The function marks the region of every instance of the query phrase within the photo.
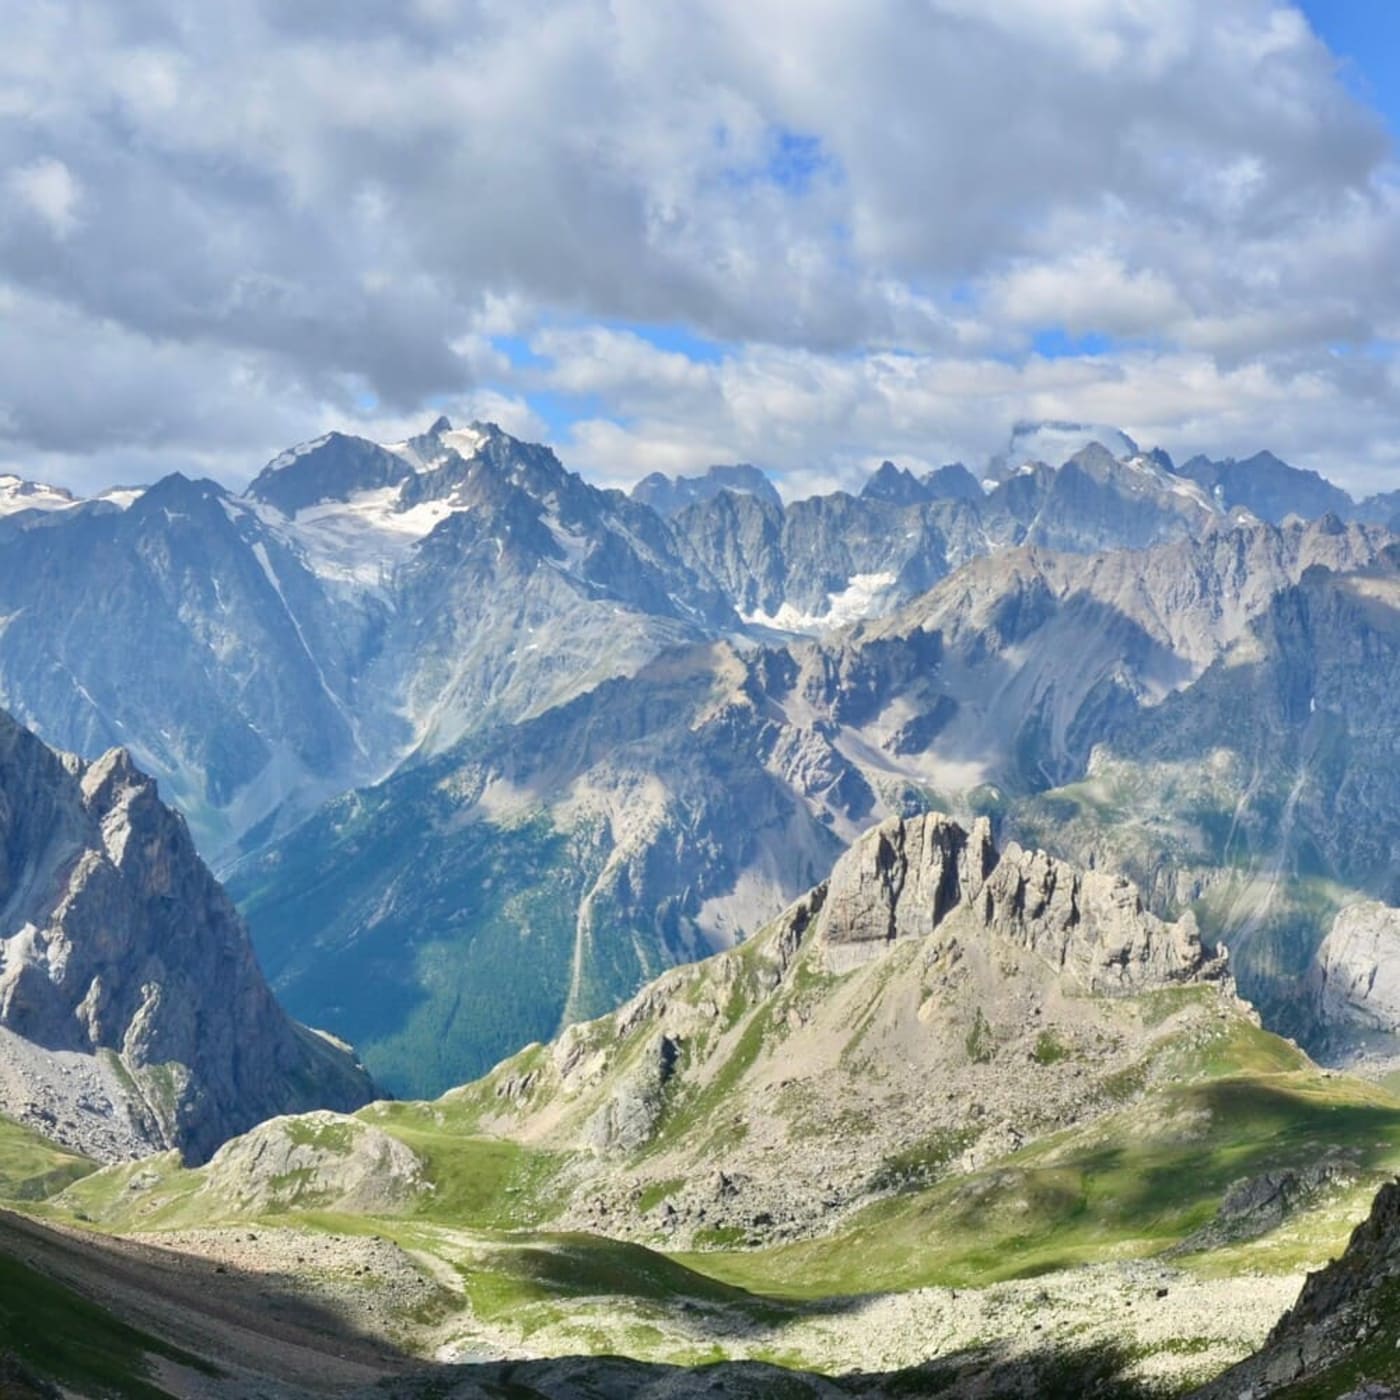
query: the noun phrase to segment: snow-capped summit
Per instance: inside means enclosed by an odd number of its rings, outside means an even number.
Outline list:
[[[399,456],[417,471],[429,471],[440,467],[455,455],[465,459],[473,457],[487,441],[501,430],[494,424],[475,421],[458,430],[446,415],[440,415],[425,432],[398,443],[385,444],[386,450]]]
[[[64,510],[79,504],[79,500],[64,488],[29,481],[12,473],[0,474],[0,516],[6,516],[29,510],[46,511]]]

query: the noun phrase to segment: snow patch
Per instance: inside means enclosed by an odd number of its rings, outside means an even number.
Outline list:
[[[71,508],[80,503],[71,493],[62,488],[28,481],[14,474],[0,474],[0,517],[28,510],[55,511]]]
[[[297,546],[308,567],[322,579],[363,588],[383,587],[395,569],[410,557],[413,547],[446,518],[462,508],[444,500],[428,501],[403,510],[399,505],[403,490],[403,483],[358,493],[347,502],[326,502],[301,511],[292,522],[275,509],[250,503],[264,523]]]
[[[443,466],[455,453],[465,459],[473,457],[488,440],[488,435],[472,424],[460,429],[452,428],[433,435],[395,443],[381,444],[384,449],[399,457],[417,472],[431,472]]]
[[[331,434],[327,433],[315,439],[292,447],[279,454],[268,463],[267,470],[280,471],[292,465],[300,458],[322,447],[330,440]]]
[[[109,502],[122,510],[126,510],[144,495],[147,489],[144,485],[135,487],[112,487],[100,493],[93,499]]]

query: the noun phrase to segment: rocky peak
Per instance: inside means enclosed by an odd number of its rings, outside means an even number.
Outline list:
[[[928,499],[928,493],[924,485],[906,468],[900,468],[886,459],[865,483],[860,494],[863,499],[884,501],[899,505],[916,504]]]
[[[712,499],[726,492],[752,496],[777,510],[783,509],[781,499],[767,474],[751,463],[713,465],[700,475],[671,477],[659,472],[651,473],[636,484],[631,491],[631,498],[665,516],[672,515],[689,505]]]
[[[1007,939],[1095,994],[1133,993],[1178,982],[1222,980],[1228,975],[1226,953],[1205,950],[1193,915],[1168,924],[1147,911],[1136,887],[1124,878],[1098,871],[1082,871],[1041,851],[1028,851],[1013,842],[998,854],[986,818],[977,819],[969,830],[939,813],[908,818],[890,817],[864,836],[836,863],[815,930],[830,970],[843,971],[862,963],[898,939],[929,937],[960,913],[957,928],[977,927]]]
[[[346,502],[363,492],[399,485],[414,473],[411,465],[389,449],[362,438],[335,432],[289,450],[272,460],[246,489],[247,498],[273,506],[289,518],[314,506],[332,502]]]
[[[829,880],[826,899],[815,931],[828,950],[874,948],[900,938],[928,936],[958,905],[974,900],[997,862],[989,822],[984,818],[974,822],[971,833],[941,814],[932,813],[908,819],[890,817],[865,835],[838,861]],[[848,956],[831,959],[850,965]]]
[[[962,500],[974,502],[982,501],[985,493],[977,477],[961,462],[952,462],[939,467],[925,474],[921,482],[927,496],[934,500]]]
[[[279,1010],[254,959],[243,925],[223,891],[196,855],[184,820],[160,801],[155,785],[118,749],[91,763],[55,754],[6,715],[0,714],[0,1041],[0,1109],[70,1146],[104,1158],[174,1147],[195,1161],[271,1113],[320,1106],[352,1108],[369,1099],[369,1081],[342,1048],[295,1025]]]

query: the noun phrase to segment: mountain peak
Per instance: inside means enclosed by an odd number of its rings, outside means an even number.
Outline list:
[[[291,518],[301,511],[329,501],[346,501],[359,492],[394,485],[412,474],[412,467],[397,454],[365,439],[333,432],[284,452],[267,465],[246,490],[247,497],[273,506]]]
[[[47,512],[66,509],[79,503],[76,497],[64,488],[31,481],[12,473],[2,473],[0,477],[0,517],[32,510]]]
[[[759,468],[748,463],[710,465],[702,474],[669,476],[659,472],[650,473],[632,488],[631,497],[663,515],[672,515],[688,505],[713,498],[726,491],[752,497],[781,509],[781,499],[769,476]]]
[[[1073,458],[1087,446],[1097,444],[1115,458],[1121,459],[1139,455],[1139,446],[1128,434],[1111,425],[1059,420],[1021,420],[1014,425],[1007,448],[991,458],[987,475],[995,479],[1002,479],[1026,462],[1041,462],[1057,467]]]
[[[438,436],[453,431],[453,425],[450,419],[445,415],[440,415],[427,430],[427,436]]]
[[[919,503],[927,499],[928,493],[923,484],[906,468],[901,468],[886,459],[867,480],[860,493],[862,498],[882,501],[902,505]]]
[[[222,1141],[272,1114],[325,1104],[350,1109],[369,1098],[370,1084],[351,1057],[315,1039],[286,1019],[263,978],[238,913],[195,852],[185,821],[160,801],[154,784],[120,747],[89,763],[54,752],[9,716],[0,718],[0,848],[7,854],[0,884],[6,906],[0,932],[0,1033],[10,1074],[0,1089],[0,1107],[77,1150],[109,1160],[175,1147],[191,1160],[205,1159]]]

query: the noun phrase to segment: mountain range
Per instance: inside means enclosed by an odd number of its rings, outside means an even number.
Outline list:
[[[0,717],[0,1194],[34,1218],[0,1218],[0,1385],[142,1394],[701,1394],[1155,1395],[1232,1375],[1259,1396],[1354,1374],[1386,1330],[1393,1212],[1382,1183],[1400,1167],[1400,1107],[1384,1084],[1400,1059],[1400,812],[1392,796],[1400,657],[1400,546],[1387,497],[1360,503],[1272,456],[1182,465],[1104,425],[1024,424],[982,469],[878,467],[861,491],[788,502],[750,465],[604,492],[495,426],[440,421],[391,445],[332,434],[279,455],[239,494],[181,476],[84,500],[13,478],[0,483],[0,695],[19,718]],[[13,1291],[41,1300],[54,1324],[24,1334],[8,1324]],[[1303,1285],[1376,1198],[1372,1220],[1333,1271]]]
[[[335,432],[280,455],[240,494],[176,474],[146,489],[116,489],[82,502],[63,491],[6,478],[0,514],[0,704],[57,746],[90,755],[121,743],[187,813],[205,854],[222,865],[289,828],[324,799],[374,780],[494,723],[531,717],[687,641],[822,630],[895,610],[971,559],[1024,543],[1083,552],[1199,537],[1248,504],[1267,520],[1316,515],[1318,479],[1268,457],[1175,470],[1163,453],[1144,453],[1117,434],[1118,457],[1069,425],[1015,439],[1016,448],[1076,447],[1062,463],[1021,463],[985,491],[969,471],[952,465],[922,478],[882,467],[858,497],[839,493],[785,504],[755,468],[718,468],[698,479],[643,481],[629,498],[588,485],[549,453],[480,423],[457,431],[443,418],[418,437],[385,446]],[[1341,514],[1381,521],[1394,512],[1380,497],[1351,509],[1328,487]]]
[[[485,425],[437,421],[422,435],[386,446],[335,433],[280,454],[241,493],[180,477],[91,499],[12,482],[0,542],[0,701],[54,744],[93,756],[120,742],[163,786],[244,908],[263,964],[292,1012],[354,1042],[387,1088],[421,1095],[482,1072],[515,1044],[608,1009],[662,968],[733,944],[822,877],[859,831],[884,816],[940,807],[1069,856],[1130,871],[1165,917],[1193,907],[1212,937],[1232,943],[1240,983],[1271,1019],[1318,1049],[1336,1040],[1319,998],[1299,991],[1335,912],[1355,893],[1386,900],[1396,818],[1374,765],[1383,761],[1389,688],[1387,497],[1355,504],[1335,487],[1264,452],[1243,462],[1173,461],[1102,425],[1023,424],[980,478],[957,463],[920,476],[884,463],[862,490],[785,503],[754,467],[715,468],[698,478],[647,478],[630,497],[590,486],[542,449]],[[1220,743],[1223,714],[1248,713],[1247,746]]]

